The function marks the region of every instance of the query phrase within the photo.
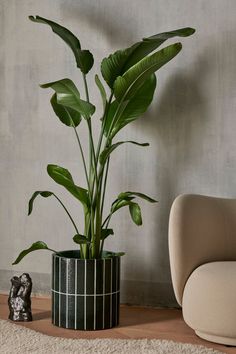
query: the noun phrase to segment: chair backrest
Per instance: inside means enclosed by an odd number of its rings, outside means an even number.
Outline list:
[[[236,261],[236,199],[227,199],[203,196],[199,195],[189,195],[185,194],[176,198],[171,209],[169,223],[169,246],[171,273],[175,295],[178,302],[181,306],[184,288],[187,280],[192,272],[199,266],[208,262],[221,261]]]

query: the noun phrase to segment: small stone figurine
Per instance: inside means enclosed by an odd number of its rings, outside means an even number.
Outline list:
[[[30,297],[32,288],[32,281],[28,273],[23,273],[20,277],[14,276],[11,280],[12,285],[10,291],[8,300],[8,304],[10,312],[9,315],[9,319],[13,321],[32,321],[31,305],[31,301]]]

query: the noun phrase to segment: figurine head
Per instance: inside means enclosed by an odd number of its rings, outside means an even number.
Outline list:
[[[31,279],[28,273],[23,273],[19,278],[19,279],[21,283],[21,284],[26,285],[30,283],[31,283]]]
[[[21,283],[21,281],[19,277],[15,276],[14,275],[11,279],[11,282],[13,286],[19,286]]]

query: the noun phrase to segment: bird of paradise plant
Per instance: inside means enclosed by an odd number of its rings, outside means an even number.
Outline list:
[[[113,253],[103,252],[104,242],[107,237],[113,234],[113,230],[109,227],[112,216],[122,207],[128,207],[132,219],[137,226],[142,224],[141,208],[135,199],[140,198],[152,203],[157,201],[142,193],[130,191],[120,193],[112,204],[108,215],[104,217],[104,206],[110,158],[113,151],[121,145],[127,143],[133,144],[143,147],[150,144],[131,141],[114,141],[119,131],[132,122],[142,116],[152,102],[153,97],[156,86],[156,79],[155,72],[172,59],[180,52],[182,47],[181,43],[175,43],[155,52],[156,49],[168,39],[176,36],[185,37],[192,35],[196,30],[189,28],[183,28],[173,31],[157,34],[142,40],[125,49],[117,51],[102,60],[101,65],[101,73],[109,89],[108,96],[100,77],[95,74],[95,82],[100,92],[103,105],[103,115],[101,121],[101,126],[97,144],[95,142],[93,128],[93,116],[95,112],[95,107],[90,101],[87,76],[93,66],[94,60],[90,51],[82,48],[79,40],[71,31],[52,21],[38,16],[29,16],[30,21],[49,25],[54,33],[58,35],[71,49],[74,55],[77,68],[81,70],[85,93],[85,99],[81,98],[80,92],[72,80],[66,78],[41,85],[42,88],[51,88],[54,92],[50,101],[55,114],[63,124],[73,129],[80,151],[87,185],[85,189],[76,184],[71,174],[67,169],[50,163],[47,167],[47,173],[56,183],[62,186],[81,203],[84,213],[84,230],[82,234],[65,205],[57,195],[50,191],[35,191],[29,202],[28,215],[32,213],[35,198],[39,196],[46,198],[53,196],[61,205],[70,219],[75,230],[73,241],[80,246],[80,258],[85,259],[94,259],[111,256]],[[89,149],[89,155],[87,160],[81,142],[78,127],[82,122],[86,124],[88,129]],[[37,241],[30,247],[21,252],[13,264],[19,263],[24,256],[33,251],[41,249],[53,251],[44,241]]]

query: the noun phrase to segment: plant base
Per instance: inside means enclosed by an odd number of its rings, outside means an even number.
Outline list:
[[[84,260],[79,258],[79,251],[64,251],[52,254],[52,323],[57,326],[65,328],[83,330],[99,330],[111,328],[119,324],[120,288],[120,256],[109,258]]]

